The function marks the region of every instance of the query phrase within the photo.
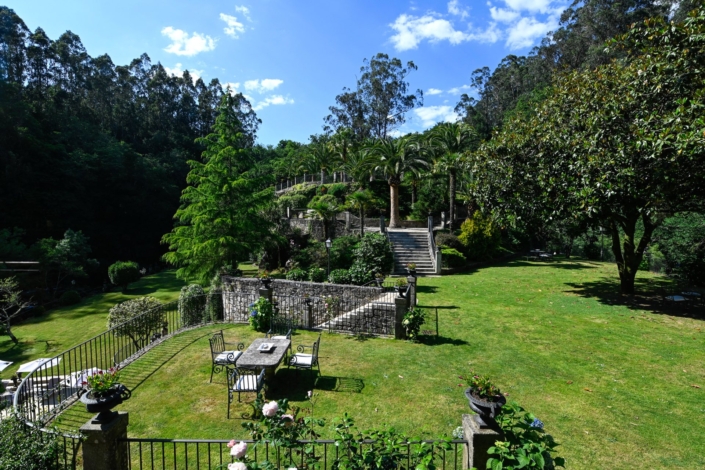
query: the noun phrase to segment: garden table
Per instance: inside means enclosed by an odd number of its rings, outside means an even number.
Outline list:
[[[261,368],[265,368],[265,381],[270,383],[275,374],[276,369],[283,359],[289,349],[291,342],[289,339],[259,338],[254,340],[244,353],[237,359],[237,367],[250,369]],[[259,350],[259,346],[266,343],[275,345],[269,352],[263,352]]]

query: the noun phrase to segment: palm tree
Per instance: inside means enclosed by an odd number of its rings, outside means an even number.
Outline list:
[[[435,126],[429,133],[428,145],[433,153],[435,171],[449,174],[449,198],[450,202],[449,215],[449,227],[452,232],[455,218],[455,205],[457,172],[463,167],[465,162],[464,153],[478,145],[479,139],[475,129],[461,122],[454,123],[442,123]]]
[[[420,141],[417,136],[407,135],[396,139],[388,138],[374,140],[368,150],[370,154],[376,161],[376,169],[382,172],[387,179],[390,189],[390,228],[396,228],[400,226],[399,205],[399,186],[404,175],[408,173],[418,174],[424,169],[428,167],[428,163],[424,157]]]
[[[350,151],[347,156],[347,160],[338,167],[345,173],[352,178],[359,189],[364,189],[375,167],[375,160],[366,149],[357,149],[359,150]]]
[[[369,189],[357,191],[347,196],[347,206],[352,209],[357,209],[359,213],[361,227],[360,228],[360,232],[361,236],[364,236],[364,223],[366,210],[376,206],[379,201]]]
[[[308,208],[312,210],[315,217],[323,221],[324,240],[328,239],[330,235],[329,224],[331,220],[334,220],[339,208],[336,203],[334,197],[330,196],[322,196],[321,198],[315,199],[308,204]]]
[[[324,184],[326,170],[328,170],[334,165],[334,155],[329,146],[324,143],[310,144],[301,163],[299,170],[303,170],[309,173],[313,173],[320,170],[321,176],[321,184]]]

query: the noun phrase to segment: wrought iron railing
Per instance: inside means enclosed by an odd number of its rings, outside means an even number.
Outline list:
[[[284,191],[298,184],[306,183],[319,184],[327,184],[339,182],[344,183],[352,182],[352,178],[346,174],[341,172],[336,172],[331,174],[326,174],[322,179],[320,173],[314,174],[305,174],[302,176],[295,176],[293,177],[275,184],[275,191],[277,192]]]
[[[219,467],[226,468],[228,463],[233,462],[227,440],[148,439],[127,438],[120,441],[128,444],[129,469],[171,470],[176,469],[209,470]],[[414,449],[422,443],[432,446],[436,452],[433,464],[440,470],[463,470],[463,447],[468,443],[463,440],[442,441],[438,440],[425,440],[423,441],[411,441],[406,444],[405,458],[399,468],[411,468]],[[303,455],[288,450],[284,451],[266,442],[263,446],[256,446],[247,454],[251,458],[260,463],[266,460],[274,464],[276,468],[304,468]],[[313,446],[314,455],[320,457],[319,469],[332,469],[342,450],[331,440],[318,440],[316,441],[302,441],[303,444]],[[360,452],[367,446],[371,446],[375,441],[361,441]],[[440,443],[450,443],[450,450],[441,449]],[[249,447],[254,441],[249,440],[238,440],[238,442],[247,442]]]
[[[440,254],[436,246],[434,234],[434,221],[433,216],[428,216],[428,245],[431,258],[436,274],[441,274],[440,258]]]

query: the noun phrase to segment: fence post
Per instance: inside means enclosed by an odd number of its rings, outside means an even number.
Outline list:
[[[80,432],[87,437],[83,444],[83,470],[127,470],[129,466],[128,457],[128,443],[118,441],[118,439],[126,439],[129,416],[127,412],[117,412],[111,421],[96,424],[93,417],[81,427]]]
[[[380,233],[384,234],[386,229],[384,215],[380,215]]]
[[[395,326],[394,330],[395,338],[396,339],[400,340],[405,338],[405,331],[402,325],[403,318],[407,311],[408,307],[408,299],[401,297],[395,297]]]
[[[488,453],[488,449],[494,445],[496,441],[504,439],[502,434],[490,428],[481,427],[474,418],[475,417],[464,413],[462,416],[462,426],[465,439],[467,442],[464,447],[463,452],[463,464],[462,468],[467,469],[477,468],[478,469],[485,469],[489,457]]]
[[[312,329],[314,326],[313,312],[313,308],[312,301],[308,301],[310,302],[306,302],[307,308],[307,328]]]
[[[260,298],[265,298],[271,302],[272,301],[272,297],[273,289],[269,288],[269,289],[262,287],[259,290],[259,294]]]
[[[407,281],[409,286],[408,293],[410,308],[415,308],[417,304],[417,278],[414,276],[408,276]]]

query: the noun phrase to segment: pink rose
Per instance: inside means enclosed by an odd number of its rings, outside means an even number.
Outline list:
[[[282,420],[285,421],[285,426],[288,427],[292,426],[294,423],[294,416],[290,414],[286,414],[281,416]]]
[[[232,448],[236,443],[236,441],[235,440],[231,440],[227,445],[228,448]]]
[[[275,416],[278,410],[278,404],[274,401],[270,401],[270,402],[264,405],[262,410],[264,415],[268,417],[272,417]]]
[[[236,463],[232,463],[228,464],[228,470],[247,470],[247,467],[245,463],[241,462],[234,462]]]
[[[311,399],[313,394],[312,395],[312,391],[308,391],[307,394],[308,398]]]
[[[245,442],[241,442],[238,444],[234,445],[231,449],[230,454],[234,457],[238,459],[240,459],[244,457],[246,453],[247,449],[247,445]]]

